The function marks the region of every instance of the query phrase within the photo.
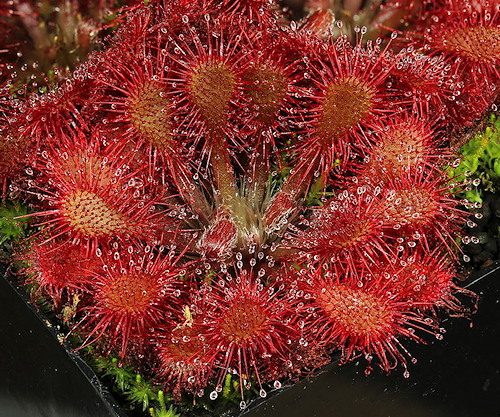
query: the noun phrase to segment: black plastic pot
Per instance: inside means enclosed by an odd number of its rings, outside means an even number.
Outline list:
[[[29,304],[21,292],[3,278],[4,274],[2,269],[0,284],[0,417],[122,417],[126,415],[115,402],[90,368],[79,358],[66,350],[58,341],[55,330],[47,325],[42,316]]]
[[[375,371],[367,377],[364,373],[365,363],[353,363],[340,367],[330,364],[321,375],[275,393],[269,398],[254,405],[242,414],[246,417],[500,417],[500,262],[471,277],[466,285],[480,295],[479,310],[470,320],[462,318],[449,319],[443,325],[447,330],[444,340],[431,342],[432,347],[406,343],[418,362],[409,366],[410,376],[405,379],[402,369],[397,369],[390,375]],[[4,279],[0,279],[0,316],[2,320],[0,327],[0,417],[122,417],[127,415],[116,403],[89,368],[77,357],[63,348],[58,342],[55,334],[15,288]]]

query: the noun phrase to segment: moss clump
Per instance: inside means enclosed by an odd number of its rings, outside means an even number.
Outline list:
[[[473,203],[477,202],[482,204],[484,192],[500,192],[500,118],[495,114],[490,114],[486,128],[480,133],[460,148],[461,161],[459,165],[449,171],[450,177],[455,178],[458,182],[462,182],[469,178],[473,186],[465,189],[460,196]]]

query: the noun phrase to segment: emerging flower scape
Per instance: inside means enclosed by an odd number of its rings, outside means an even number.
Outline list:
[[[22,48],[15,27],[5,23],[0,32],[0,180],[4,197],[25,202],[30,208],[31,236],[15,251],[14,258],[25,262],[20,274],[37,295],[47,298],[81,349],[91,346],[94,352],[134,366],[176,401],[201,397],[216,401],[231,374],[242,410],[254,393],[264,398],[270,389],[295,381],[333,360],[343,363],[362,357],[368,374],[375,366],[387,372],[397,368],[407,376],[407,364],[416,361],[405,347],[407,340],[422,342],[443,337],[439,316],[466,314],[457,294],[465,292],[454,283],[462,254],[459,243],[469,204],[454,195],[469,184],[448,176],[448,168],[456,163],[454,138],[490,111],[500,88],[500,5],[490,0],[430,0],[411,4],[386,0],[383,12],[366,27],[347,27],[322,5],[298,22],[290,22],[278,5],[266,0],[157,0],[129,4],[107,27],[111,32],[91,54],[82,43],[91,20],[78,21],[80,63],[72,73],[57,71],[47,89],[34,82],[20,90],[15,51]],[[0,2],[0,16],[30,16],[21,6],[32,2]],[[397,14],[406,22],[401,30],[387,16]]]

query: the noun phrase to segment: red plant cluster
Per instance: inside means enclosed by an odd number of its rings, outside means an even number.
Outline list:
[[[0,107],[0,178],[31,204],[35,238],[31,239],[31,250],[20,255],[31,264],[25,271],[43,294],[53,299],[56,311],[76,305],[70,329],[103,354],[114,353],[138,366],[178,398],[187,393],[216,399],[228,372],[238,377],[242,408],[246,407],[246,391],[255,385],[263,398],[269,385],[277,387],[326,363],[331,353],[341,350],[343,362],[362,356],[387,372],[414,360],[404,346],[406,340],[422,341],[442,336],[437,310],[463,314],[454,282],[460,253],[456,242],[467,215],[454,195],[459,185],[449,181],[445,168],[453,162],[452,137],[484,114],[499,96],[500,7],[489,0],[432,0],[407,15],[409,31],[371,40],[365,38],[366,28],[357,28],[354,43],[342,32],[341,25],[325,18],[289,24],[273,2],[258,0],[155,0],[130,12],[122,26],[64,82],[45,94],[34,93],[9,110]],[[26,145],[27,157],[8,151],[10,137]],[[10,175],[4,164],[23,165],[29,162],[23,174]]]

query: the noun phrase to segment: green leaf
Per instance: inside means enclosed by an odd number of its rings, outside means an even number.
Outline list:
[[[496,176],[500,178],[500,158],[496,159],[495,160],[493,166],[493,170],[496,175]]]
[[[464,198],[470,202],[473,203],[477,202],[482,203],[482,198],[481,193],[477,190],[469,190],[471,191],[466,191],[464,194]]]

